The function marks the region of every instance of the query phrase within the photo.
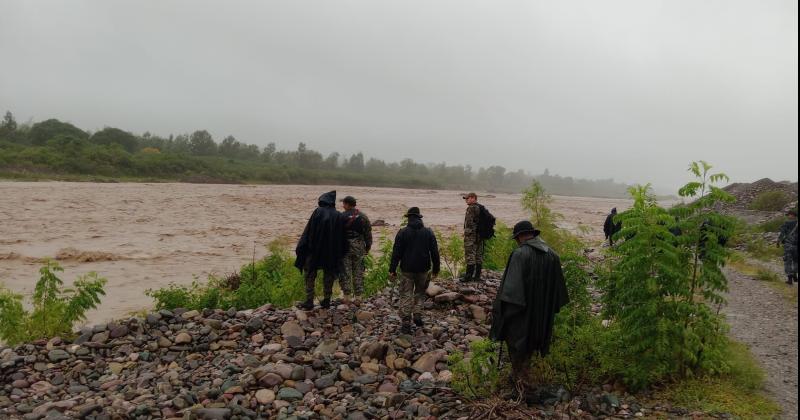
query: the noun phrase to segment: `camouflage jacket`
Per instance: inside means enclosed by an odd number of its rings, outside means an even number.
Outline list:
[[[480,213],[480,207],[477,203],[468,205],[465,215],[464,229],[464,233],[465,237],[469,237],[477,235]]]
[[[343,216],[345,219],[345,233],[348,238],[361,238],[364,242],[367,253],[371,248],[373,240],[372,233],[371,223],[366,214],[357,209],[353,209],[344,212]]]

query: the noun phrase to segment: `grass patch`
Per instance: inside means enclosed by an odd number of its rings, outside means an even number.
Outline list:
[[[791,201],[791,197],[782,191],[778,190],[774,190],[772,191],[766,191],[759,194],[749,206],[749,209],[763,211],[780,211]]]
[[[758,229],[763,232],[779,232],[781,227],[788,219],[786,216],[781,215],[761,223],[757,225]]]
[[[766,283],[770,287],[777,291],[790,303],[795,304],[798,300],[798,290],[797,286],[791,286],[786,284],[784,279],[781,274],[748,260],[747,256],[735,251],[729,258],[727,264],[728,267],[744,275]]]
[[[728,373],[712,378],[692,378],[671,385],[656,393],[656,398],[668,400],[679,406],[692,410],[700,410],[712,413],[728,413],[738,418],[771,418],[781,412],[780,408],[777,403],[768,398],[763,389],[765,373],[744,344],[729,340],[726,350],[731,369]]]

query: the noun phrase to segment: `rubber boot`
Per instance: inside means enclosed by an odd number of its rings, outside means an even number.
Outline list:
[[[419,314],[415,314],[413,318],[413,322],[417,327],[421,327],[424,326],[424,322],[421,315]]]
[[[314,304],[313,299],[307,299],[306,301],[298,305],[298,308],[309,311],[314,309]]]
[[[787,279],[786,284],[791,285],[789,286],[793,285],[793,282],[797,282],[796,276],[792,275],[789,275]]]
[[[330,297],[327,297],[320,301],[320,306],[324,309],[329,309],[331,305],[331,301]]]
[[[476,264],[473,274],[473,281],[482,281],[481,274],[482,268],[482,264]]]
[[[473,279],[473,274],[475,267],[474,265],[467,265],[466,271],[464,275],[458,280],[461,282],[471,282]]]

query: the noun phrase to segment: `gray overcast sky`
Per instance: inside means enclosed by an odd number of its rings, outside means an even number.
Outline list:
[[[219,140],[228,133],[245,142],[294,149],[301,140],[320,152],[357,153],[393,161],[408,157],[421,161],[484,166],[494,164],[538,174],[546,168],[563,175],[645,182],[671,188],[687,179],[686,164],[704,158],[737,181],[751,181],[762,177],[797,180],[798,119],[797,2],[793,0],[711,1],[373,1],[3,1],[0,10],[0,113],[10,109],[20,121],[59,118],[91,130],[115,126],[139,133],[147,131],[163,135],[206,128]]]

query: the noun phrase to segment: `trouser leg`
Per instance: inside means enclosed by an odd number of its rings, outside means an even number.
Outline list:
[[[305,288],[307,301],[313,302],[315,294],[315,283],[317,274],[317,270],[310,270],[310,257],[306,263],[304,269]]]
[[[430,274],[426,272],[427,273],[414,273],[413,280],[414,289],[413,298],[414,296],[412,312],[416,320],[417,319],[421,318],[422,304],[426,297],[426,291],[429,284]]]
[[[329,300],[331,299],[333,287],[336,279],[336,273],[330,270],[325,270],[323,277],[323,285],[324,299]]]
[[[529,385],[530,379],[530,361],[533,354],[509,351],[509,355],[512,363],[512,372],[511,376],[513,382],[521,381],[525,385]]]
[[[349,251],[344,259],[343,264],[343,269],[339,277],[339,282],[342,292],[345,297],[349,297],[352,292],[352,287],[351,289],[353,274],[351,259],[352,261],[352,255]]]
[[[401,273],[399,280],[399,296],[400,294],[399,303],[400,315],[404,320],[404,321],[412,316],[414,304],[414,281],[410,273]]]

